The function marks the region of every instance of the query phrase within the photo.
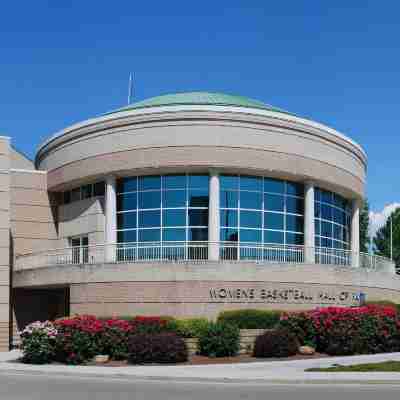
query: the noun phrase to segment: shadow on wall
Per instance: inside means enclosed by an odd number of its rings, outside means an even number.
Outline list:
[[[90,198],[74,202],[73,202],[63,206],[60,210],[62,210],[58,215],[58,223],[73,221],[82,216],[84,213],[94,207],[94,209],[92,214],[105,213],[104,208],[104,198]],[[98,203],[98,208],[101,210],[96,212],[96,203]]]

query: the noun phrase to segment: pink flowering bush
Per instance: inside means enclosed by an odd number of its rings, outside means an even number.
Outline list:
[[[37,321],[28,325],[20,332],[19,332],[21,340],[21,349],[23,353],[22,361],[26,363],[35,364],[44,364],[52,361],[55,355],[55,350],[56,338],[58,333],[57,330],[52,323],[48,321],[42,322]]]
[[[88,315],[79,315],[71,318],[57,319],[54,323],[58,331],[56,342],[56,360],[68,364],[80,364],[91,359],[96,355],[102,353],[101,336],[104,329],[104,323],[94,316]]]
[[[96,355],[101,354],[105,354],[109,355],[111,359],[118,360],[126,359],[128,355],[128,339],[133,334],[144,333],[155,334],[170,331],[174,326],[171,319],[164,317],[153,317],[139,316],[135,317],[130,320],[124,320],[115,318],[101,319],[91,315],[80,315],[72,317],[61,319],[54,322],[59,334],[56,341],[56,360],[69,364],[81,364],[91,359]]]
[[[333,355],[370,354],[396,351],[400,351],[400,320],[396,310],[392,307],[375,305],[349,308],[343,307],[336,307],[318,308],[310,312],[286,314],[281,317],[280,325],[296,333],[300,343],[313,344],[318,351]]]

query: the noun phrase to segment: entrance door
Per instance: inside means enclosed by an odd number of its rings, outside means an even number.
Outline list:
[[[70,242],[72,250],[72,263],[75,264],[83,264],[88,263],[88,236],[83,236],[70,238]]]

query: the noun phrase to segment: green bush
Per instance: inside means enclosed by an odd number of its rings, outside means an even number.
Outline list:
[[[57,333],[57,331],[52,323],[48,321],[42,322],[37,321],[28,325],[20,334],[21,340],[21,349],[23,353],[22,361],[25,363],[34,364],[43,364],[51,362],[54,358],[55,354],[55,348]]]
[[[210,322],[199,338],[199,351],[201,355],[213,357],[222,357],[233,356],[237,354],[239,349],[240,335],[239,328],[235,325],[230,324],[223,322]]]
[[[175,325],[174,329],[177,334],[185,338],[199,338],[207,329],[210,323],[207,319],[203,318],[193,318],[189,319],[183,319],[175,320]]]
[[[161,333],[159,334],[135,334],[130,337],[128,343],[128,362],[132,364],[159,363],[179,363],[187,361],[188,357],[188,351],[184,339],[172,333]]]
[[[296,337],[300,345],[308,345],[314,347],[316,346],[316,331],[313,320],[311,316],[310,312],[295,312],[297,313],[283,314],[282,315],[277,328],[285,329],[293,333]]]
[[[263,358],[270,357],[288,357],[296,354],[298,350],[299,344],[296,335],[285,329],[280,328],[274,330],[268,331],[261,335],[257,337],[255,343],[253,353],[254,357],[259,357]]]
[[[239,329],[270,329],[276,326],[280,319],[281,311],[270,310],[266,310],[244,309],[246,310],[241,310],[225,311],[220,313],[217,320],[220,322],[224,322],[236,325]]]

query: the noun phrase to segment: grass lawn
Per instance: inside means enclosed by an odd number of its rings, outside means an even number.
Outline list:
[[[363,364],[344,366],[339,365],[326,368],[312,368],[305,371],[310,372],[400,372],[400,361],[386,361],[388,362],[377,363]]]

